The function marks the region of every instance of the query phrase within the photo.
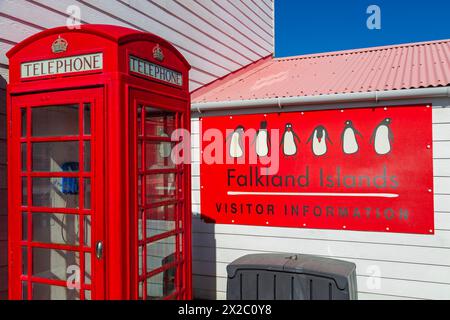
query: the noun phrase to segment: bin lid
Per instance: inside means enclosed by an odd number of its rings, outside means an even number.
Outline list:
[[[246,255],[237,259],[227,266],[228,277],[233,278],[239,270],[261,270],[287,272],[301,274],[308,274],[322,277],[331,278],[336,281],[337,286],[341,289],[345,289],[350,277],[357,267],[354,263],[340,260],[305,254],[273,253],[266,254],[252,254]]]

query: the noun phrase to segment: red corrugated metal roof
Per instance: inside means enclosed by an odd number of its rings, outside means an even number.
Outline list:
[[[222,101],[227,101],[299,96],[311,96],[333,94],[422,88],[431,87],[446,86],[450,84],[450,40],[445,40],[360,49],[283,58],[277,58],[267,57],[211,83],[193,92],[192,97],[192,103]]]

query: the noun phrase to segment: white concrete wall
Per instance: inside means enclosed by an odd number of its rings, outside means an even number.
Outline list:
[[[192,120],[193,134],[192,140],[194,165],[192,181],[193,189],[193,256],[194,294],[196,298],[215,299],[224,299],[226,295],[226,265],[239,257],[250,253],[273,252],[289,252],[313,254],[356,262],[359,299],[450,299],[450,99],[428,100],[433,104],[433,143],[435,222],[435,235],[393,234],[386,233],[267,227],[209,224],[205,223],[199,218],[200,208],[199,122],[198,118]],[[379,267],[381,279],[380,288],[371,288],[369,278],[373,273],[373,266]],[[425,103],[417,100],[411,101],[384,103],[384,105]],[[349,104],[345,107],[370,106],[376,104]],[[269,108],[255,112],[271,112]],[[321,107],[342,107],[341,106],[319,106]],[[300,108],[288,108],[293,111]]]
[[[0,75],[7,79],[8,62],[5,54],[13,45],[38,32],[48,28],[65,25],[68,17],[67,8],[73,4],[81,9],[81,23],[97,23],[118,25],[154,33],[173,43],[187,59],[192,66],[190,86],[192,90],[223,76],[273,52],[273,0],[121,0],[0,0]]]

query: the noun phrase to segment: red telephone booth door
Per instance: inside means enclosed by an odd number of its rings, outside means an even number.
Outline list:
[[[10,156],[12,171],[19,179],[11,180],[9,188],[14,195],[9,205],[10,215],[10,298],[18,299],[102,299],[104,295],[104,260],[102,256],[103,226],[102,180],[103,146],[102,89],[86,89],[83,90],[13,96],[11,101]]]
[[[178,162],[171,157],[172,148],[179,143],[181,138],[175,138],[171,135],[175,130],[189,126],[185,105],[178,100],[165,98],[141,91],[132,91],[130,103],[132,107],[131,126],[134,130],[132,145],[135,152],[135,174],[134,225],[135,233],[132,251],[135,258],[134,269],[132,273],[134,279],[132,287],[132,297],[136,299],[191,299],[190,268],[190,223],[186,223],[188,215],[190,173],[188,164]]]

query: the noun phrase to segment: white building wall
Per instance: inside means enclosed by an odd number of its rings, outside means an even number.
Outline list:
[[[81,23],[112,24],[150,32],[162,37],[174,44],[187,59],[192,66],[190,77],[190,90],[195,89],[263,57],[273,53],[273,2],[269,0],[56,0],[0,0],[0,75],[7,79],[8,62],[5,53],[13,46],[29,36],[48,28],[65,25],[68,19],[67,9],[71,6],[80,7]]]
[[[81,23],[96,24],[113,24],[153,33],[164,38],[174,44],[187,59],[192,67],[190,74],[190,89],[193,90],[225,75],[273,53],[273,0],[268,0],[0,0],[0,299],[6,297],[7,252],[6,187],[6,147],[5,138],[6,128],[4,79],[8,81],[8,62],[6,54],[13,46],[28,37],[48,28],[66,25],[68,18],[68,7],[73,6],[80,8]]]
[[[193,252],[194,294],[195,298],[214,299],[226,299],[226,266],[235,259],[249,253],[283,252],[313,254],[352,261],[357,265],[357,275],[359,299],[450,299],[450,99],[438,99],[427,101],[433,103],[433,141],[435,228],[435,235],[395,234],[371,232],[327,230],[209,224],[200,219],[200,181],[199,118],[192,120],[193,134],[192,140],[194,163],[192,167],[193,205]],[[395,104],[419,104],[425,101],[411,101],[395,102]],[[353,105],[347,103],[347,107],[374,106],[375,103]],[[270,108],[255,112],[271,112]],[[374,276],[379,275],[379,287]],[[393,102],[378,105],[394,105]],[[300,108],[288,108],[293,111]]]

